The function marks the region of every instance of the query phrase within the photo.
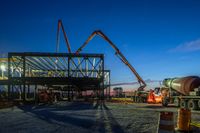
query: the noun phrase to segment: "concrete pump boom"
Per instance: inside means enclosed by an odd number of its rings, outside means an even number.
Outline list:
[[[85,42],[76,52],[78,55],[86,45],[97,35],[98,35],[108,42],[111,46],[116,52],[117,57],[119,57],[119,58],[123,63],[129,67],[129,68],[133,73],[136,77],[140,85],[140,88],[139,86],[138,91],[143,91],[146,86],[146,83],[145,82],[140,76],[135,69],[128,61],[125,57],[116,46],[102,31],[98,30],[99,31],[94,31],[88,38]]]
[[[57,33],[57,37],[56,48],[56,52],[60,51],[59,50],[59,45],[60,33],[60,29],[61,27],[65,40],[68,50],[69,53],[71,53],[71,49],[70,44],[68,38],[64,29],[64,27],[61,20],[58,20],[58,24]]]

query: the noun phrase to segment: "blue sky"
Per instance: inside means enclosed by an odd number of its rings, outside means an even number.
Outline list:
[[[200,0],[139,0],[137,1],[127,0],[54,0],[56,1],[49,0],[0,0],[0,54],[16,51],[22,52],[26,51],[39,52],[54,52],[56,48],[56,36],[57,22],[61,17],[73,51],[75,51],[87,38],[94,30],[99,29],[103,31],[119,48],[125,56],[136,69],[143,79],[161,80],[168,77],[177,77],[191,75],[200,75]],[[132,82],[136,80],[135,76],[131,72],[114,54],[114,50],[102,39],[98,37],[93,40],[88,45],[83,51],[84,53],[88,52],[93,53],[105,53],[106,68],[112,70],[111,78],[113,83],[118,82]],[[67,52],[63,37],[61,37],[61,45],[60,52]]]

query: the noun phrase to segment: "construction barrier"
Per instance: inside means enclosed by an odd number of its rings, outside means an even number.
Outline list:
[[[160,112],[159,124],[158,129],[158,133],[174,133],[174,119],[173,112]]]
[[[181,131],[185,131],[186,132],[190,131],[190,127],[191,115],[191,111],[190,110],[181,108],[181,109],[178,110],[178,114],[177,125],[177,129],[175,130]]]

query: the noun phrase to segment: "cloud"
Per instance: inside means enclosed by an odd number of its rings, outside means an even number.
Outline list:
[[[199,51],[200,49],[200,39],[198,39],[193,41],[187,42],[186,42],[177,46],[176,48],[170,50],[170,52],[188,52]]]

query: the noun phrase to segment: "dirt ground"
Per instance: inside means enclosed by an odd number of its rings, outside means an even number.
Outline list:
[[[161,111],[170,111],[174,112],[176,118],[178,108],[171,106],[164,108],[159,105],[151,104],[127,104],[109,103],[105,103],[100,104],[96,103],[76,102],[66,102],[62,101],[51,105],[27,105],[15,106],[11,108],[4,109],[0,109],[0,133],[156,133],[158,125],[159,113]],[[200,121],[200,112],[194,111],[196,112],[192,112],[192,120]]]

